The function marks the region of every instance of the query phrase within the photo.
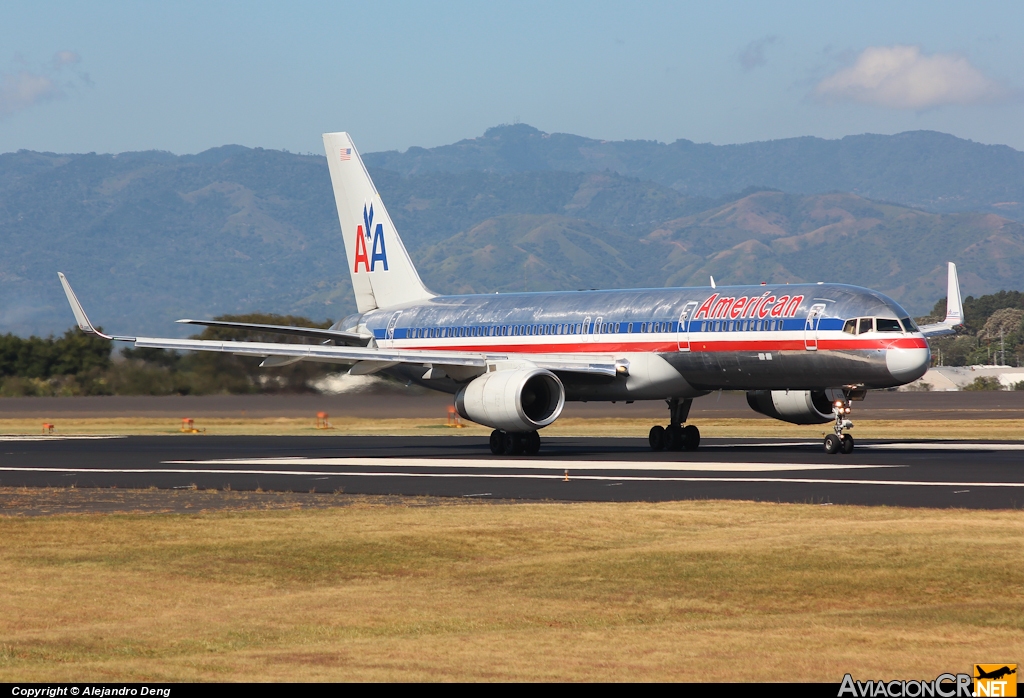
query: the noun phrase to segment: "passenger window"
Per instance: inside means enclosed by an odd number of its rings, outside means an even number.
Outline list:
[[[858,334],[862,334],[873,331],[873,318],[860,318],[859,321]]]
[[[879,332],[902,332],[902,329],[897,319],[883,318],[875,318],[876,330]]]
[[[857,321],[853,319],[846,321],[843,328],[843,332],[850,334],[856,334],[856,327]]]

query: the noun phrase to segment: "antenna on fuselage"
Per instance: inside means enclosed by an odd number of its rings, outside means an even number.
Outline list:
[[[710,284],[713,289],[717,288],[715,281],[713,276],[710,276]]]

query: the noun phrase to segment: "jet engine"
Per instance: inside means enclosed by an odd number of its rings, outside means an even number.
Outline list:
[[[825,391],[789,390],[775,391],[757,390],[747,392],[747,402],[754,411],[779,420],[796,424],[818,424],[834,421],[831,401]]]
[[[565,393],[562,383],[554,373],[541,368],[519,368],[486,373],[471,381],[456,394],[455,403],[458,413],[465,419],[511,433],[534,431],[550,424],[556,420],[564,407]]]

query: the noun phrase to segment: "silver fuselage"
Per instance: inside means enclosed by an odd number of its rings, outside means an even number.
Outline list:
[[[614,378],[562,373],[568,400],[621,400],[696,396],[714,390],[815,390],[843,386],[886,388],[904,384],[923,376],[931,359],[926,338],[911,325],[892,331],[892,322],[882,323],[889,331],[849,332],[848,320],[860,318],[904,320],[910,315],[893,300],[876,291],[842,284],[796,284],[697,288],[676,288],[440,296],[407,307],[373,311],[344,319],[336,328],[371,333],[378,347],[503,353],[528,361],[531,355],[588,355],[622,363],[629,368]],[[399,365],[390,372],[434,389],[455,392],[470,375],[423,380],[423,369]]]

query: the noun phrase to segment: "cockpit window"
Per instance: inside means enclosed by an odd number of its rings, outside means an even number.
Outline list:
[[[881,332],[903,332],[902,328],[898,320],[890,318],[876,318],[875,321],[876,331]]]
[[[873,327],[873,318],[860,318],[859,321],[858,334],[866,333],[872,331]]]
[[[919,332],[918,328],[914,322],[909,317],[901,319],[901,322],[906,332],[910,333]]]
[[[843,332],[851,334],[856,334],[857,320],[855,319],[851,319],[846,322],[843,328]]]

